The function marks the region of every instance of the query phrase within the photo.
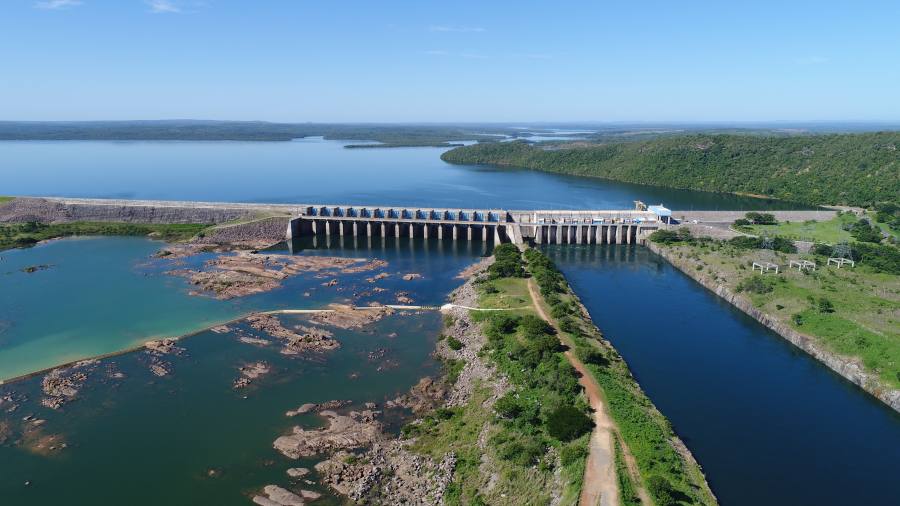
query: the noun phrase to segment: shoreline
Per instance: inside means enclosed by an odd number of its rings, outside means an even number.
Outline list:
[[[859,363],[858,359],[842,356],[828,350],[822,345],[816,342],[816,338],[799,332],[782,323],[766,313],[754,307],[751,302],[723,285],[714,282],[698,274],[696,270],[689,268],[663,248],[647,240],[644,245],[652,252],[702,286],[772,331],[832,371],[900,414],[900,390],[891,388],[873,374],[865,371]]]

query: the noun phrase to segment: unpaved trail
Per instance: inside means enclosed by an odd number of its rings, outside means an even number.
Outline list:
[[[579,382],[585,390],[591,407],[594,411],[595,428],[591,436],[582,489],[579,504],[583,506],[619,506],[618,482],[616,477],[613,439],[615,432],[615,426],[605,409],[599,385],[580,360],[571,351],[572,343],[567,342],[559,332],[562,341],[571,349],[564,353],[568,361],[580,374]],[[528,279],[528,286],[534,308],[541,317],[556,328],[554,320],[549,317],[538,302],[539,296],[533,279]]]

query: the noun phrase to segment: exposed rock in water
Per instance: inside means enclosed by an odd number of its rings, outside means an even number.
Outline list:
[[[384,262],[379,260],[368,261],[356,258],[272,255],[242,251],[234,254],[223,255],[206,262],[201,270],[179,269],[169,271],[169,274],[185,277],[205,292],[214,294],[215,298],[226,299],[269,291],[280,286],[282,281],[301,272],[337,271],[343,273],[361,272],[381,267]]]
[[[350,306],[333,304],[328,307],[333,311],[327,312],[315,313],[311,318],[312,320],[339,328],[346,329],[350,329],[361,328],[369,324],[379,321],[385,316],[394,314],[394,310],[390,308],[382,306],[373,306],[372,309],[356,309]]]
[[[398,303],[403,304],[411,304],[415,301],[409,296],[411,295],[407,292],[398,292],[396,296],[396,299]]]
[[[329,410],[320,413],[328,422],[328,427],[312,430],[307,430],[298,426],[293,428],[292,434],[279,437],[273,444],[274,448],[289,458],[297,459],[335,451],[341,449],[351,449],[358,448],[368,445],[382,437],[381,424],[375,420],[376,412],[365,410],[360,412],[352,411],[346,415],[341,415]]]
[[[261,506],[303,506],[305,502],[303,498],[294,493],[275,485],[268,485],[263,489],[266,497],[258,495],[253,497],[253,502]]]
[[[288,411],[284,414],[289,417],[293,417],[302,414],[306,414],[314,411],[319,412],[326,410],[334,410],[349,405],[352,401],[342,400],[333,400],[322,403],[305,403],[295,410]],[[367,405],[367,409],[371,409]]]
[[[387,273],[382,272],[372,277],[366,278],[366,282],[373,283],[379,280],[389,277],[389,274]]]
[[[159,340],[149,341],[144,344],[146,349],[157,354],[180,354],[184,352],[184,348],[176,347],[177,340],[170,338]]]
[[[45,396],[41,402],[43,406],[53,409],[59,409],[62,405],[75,399],[81,387],[88,378],[88,373],[92,371],[99,362],[95,360],[86,360],[77,363],[70,367],[54,369],[42,378],[42,390]]]
[[[292,478],[299,479],[304,477],[310,473],[309,469],[301,467],[296,468],[289,468],[287,471],[287,475]]]
[[[44,270],[50,269],[53,266],[46,264],[41,264],[39,265],[35,265],[29,266],[22,268],[22,272],[29,273],[33,273]]]
[[[436,381],[430,377],[423,377],[416,385],[412,387],[408,393],[388,402],[385,406],[391,408],[398,407],[402,407],[410,409],[417,414],[423,414],[439,406],[447,395],[447,385],[442,381]]]
[[[403,275],[402,278],[405,281],[409,281],[422,278],[422,275],[417,273],[410,273]]]
[[[337,348],[341,345],[337,340],[333,339],[333,335],[330,331],[314,327],[297,326],[294,330],[286,328],[276,316],[267,314],[256,314],[249,316],[246,320],[253,329],[263,332],[277,339],[283,343],[282,353],[290,355],[311,351],[319,352],[332,350]]]
[[[266,362],[260,361],[249,364],[240,367],[239,370],[241,376],[233,382],[233,388],[240,389],[245,387],[251,384],[253,380],[258,378],[268,373],[272,370]]]

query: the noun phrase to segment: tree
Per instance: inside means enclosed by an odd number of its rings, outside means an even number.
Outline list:
[[[555,410],[548,416],[546,425],[549,434],[553,437],[561,441],[570,441],[592,430],[594,425],[593,420],[583,412],[575,407],[566,405],[560,407]]]

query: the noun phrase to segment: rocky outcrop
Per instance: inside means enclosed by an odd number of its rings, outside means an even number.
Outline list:
[[[279,340],[283,345],[282,353],[286,355],[294,355],[310,351],[319,352],[332,350],[339,347],[340,343],[333,338],[333,334],[328,330],[315,327],[310,327],[299,325],[291,329],[286,328],[276,316],[269,314],[256,314],[245,318],[249,325],[254,329],[265,333],[270,336]]]
[[[376,421],[377,412],[365,410],[359,412],[352,411],[346,415],[341,415],[333,411],[327,410],[320,413],[328,422],[328,426],[322,429],[308,430],[298,426],[294,427],[291,434],[279,437],[273,444],[274,448],[287,457],[295,459],[343,450],[360,448],[371,444],[382,437],[382,427],[380,422]]]
[[[205,263],[201,269],[174,269],[167,273],[184,277],[200,289],[193,294],[208,293],[220,299],[228,299],[270,291],[280,286],[283,280],[301,273],[316,273],[324,271],[346,273],[354,273],[383,267],[383,261],[354,258],[303,256],[267,255],[244,251],[228,255],[221,255]],[[174,246],[162,249],[158,256],[176,258],[182,255],[183,247]],[[192,245],[187,249],[192,250],[198,245]]]
[[[95,368],[99,362],[95,360],[85,360],[68,367],[54,369],[45,375],[41,385],[44,396],[40,402],[44,406],[53,409],[59,409],[62,405],[75,399],[80,389],[88,378],[88,374]]]
[[[684,273],[717,295],[787,340],[846,379],[874,396],[900,413],[900,391],[885,384],[875,375],[866,371],[858,359],[839,355],[828,350],[813,337],[799,332],[784,323],[753,306],[752,302],[746,298],[733,292],[729,288],[706,276],[691,265],[687,265],[684,260],[676,257],[667,249],[648,242],[648,248],[658,254]]]

